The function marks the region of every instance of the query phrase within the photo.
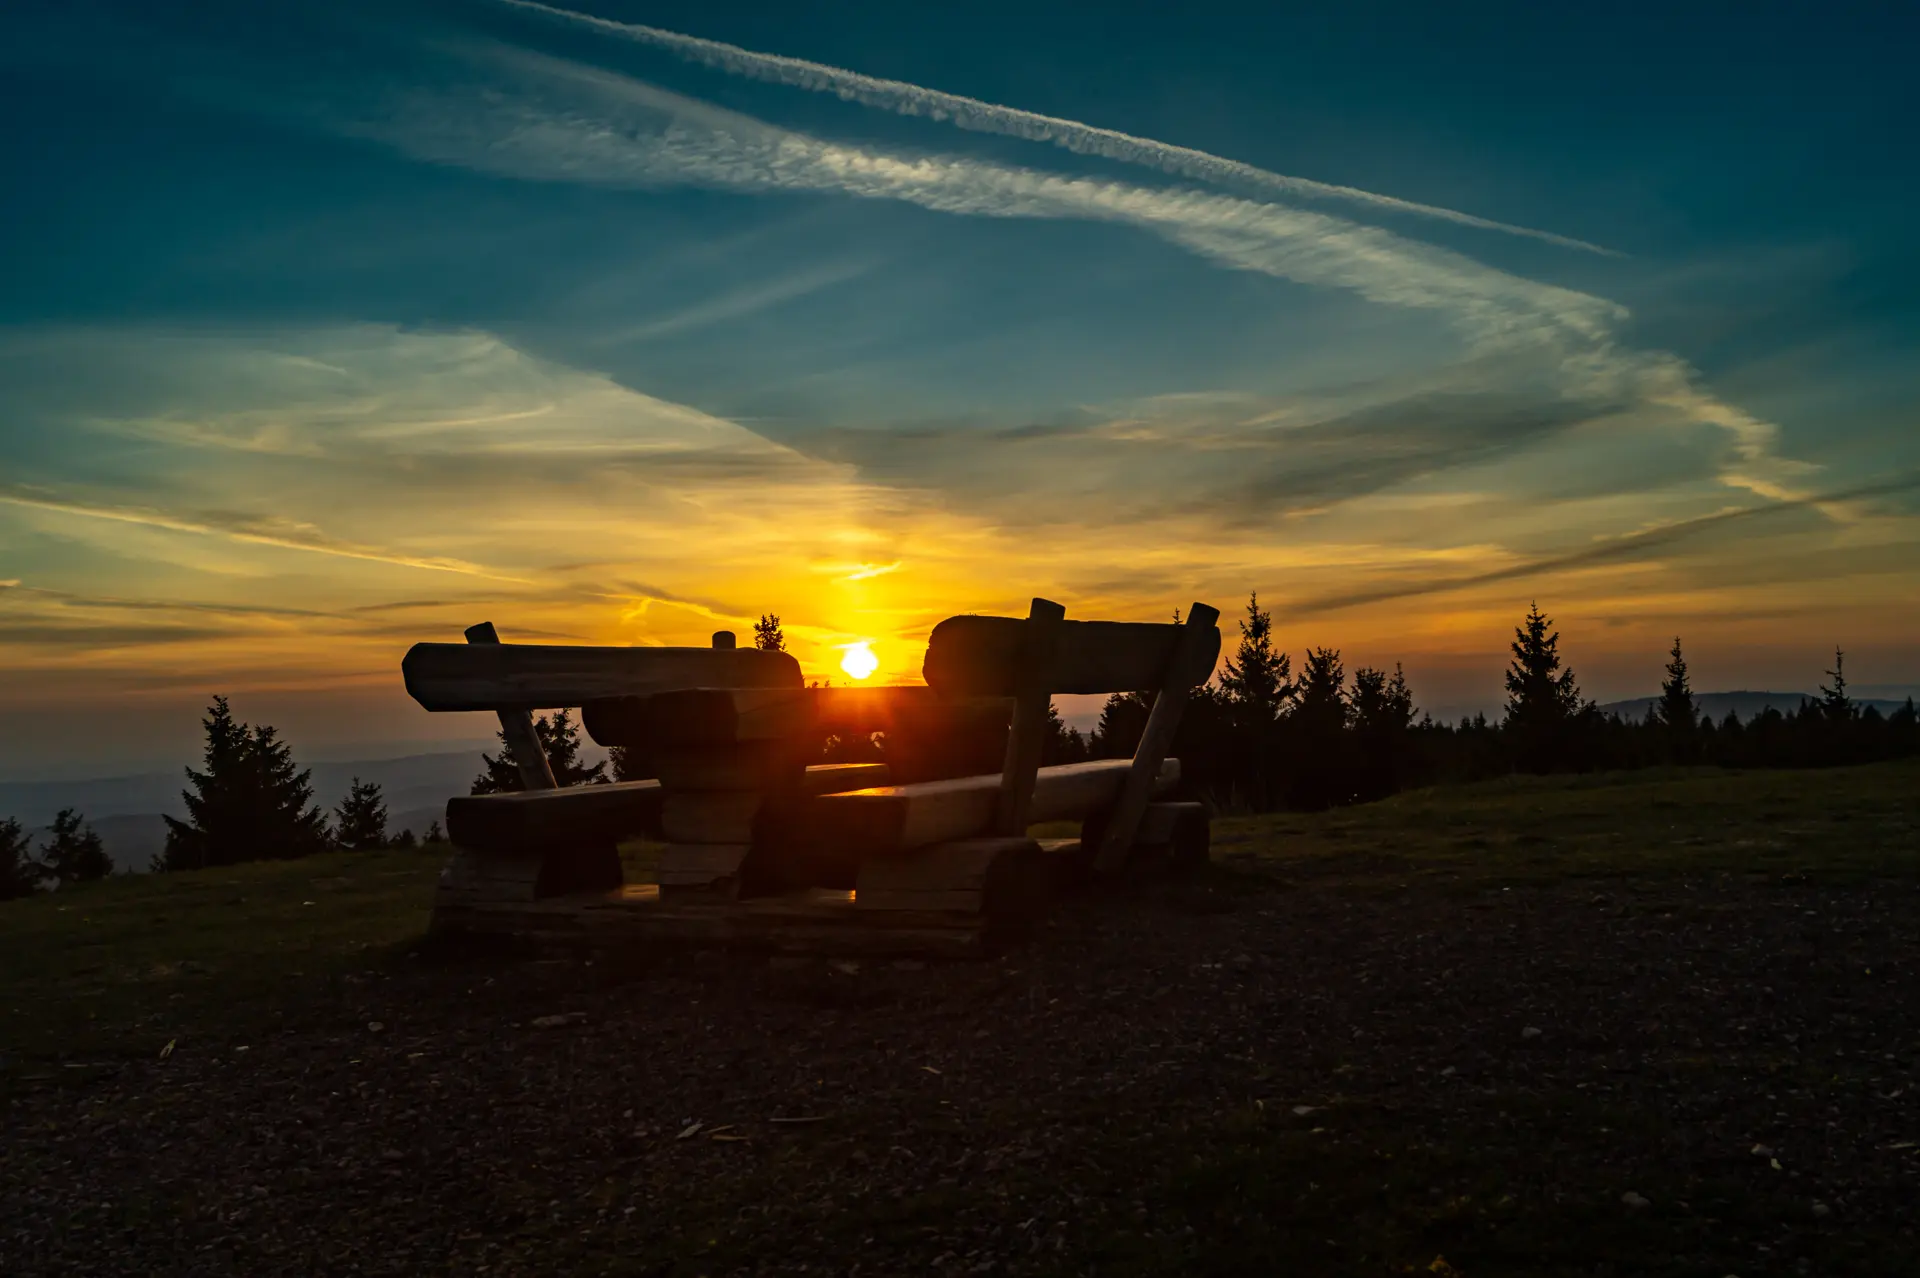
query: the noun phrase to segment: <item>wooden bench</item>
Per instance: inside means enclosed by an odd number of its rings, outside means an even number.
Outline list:
[[[624,879],[617,847],[620,841],[661,830],[664,790],[658,779],[558,788],[533,725],[532,709],[581,706],[691,686],[793,690],[803,686],[799,665],[789,654],[737,648],[729,631],[716,633],[712,648],[624,648],[502,644],[491,622],[468,629],[466,644],[415,644],[401,663],[405,687],[429,711],[494,711],[524,788],[519,792],[456,797],[447,806],[447,830],[455,851],[439,885],[435,927],[456,927],[462,911],[476,904],[526,901],[620,888]],[[802,766],[793,781],[796,792],[811,794],[884,782],[891,775],[882,764]]]
[[[659,778],[582,797],[534,792],[454,800],[448,819],[457,850],[436,907],[436,925],[551,939],[701,940],[791,948],[964,953],[1035,918],[1063,879],[1093,871],[1119,872],[1143,859],[1204,861],[1208,821],[1201,805],[1159,801],[1180,777],[1168,750],[1191,689],[1210,675],[1221,645],[1215,609],[1196,603],[1180,625],[1068,621],[1060,605],[1036,599],[1027,618],[953,617],[934,629],[924,663],[924,688],[804,688],[791,658],[745,664],[707,649],[529,649],[529,658],[467,657],[459,645],[422,645],[408,656],[408,689],[428,708],[489,708],[525,716],[530,705],[580,704],[587,733],[599,744],[651,751]],[[1152,692],[1150,718],[1133,757],[1042,768],[1040,760],[1054,693]],[[665,841],[656,885],[620,885],[612,842],[644,809]],[[884,733],[884,763],[813,764],[825,735]],[[1027,836],[1032,823],[1081,821],[1082,839],[1039,842]]]

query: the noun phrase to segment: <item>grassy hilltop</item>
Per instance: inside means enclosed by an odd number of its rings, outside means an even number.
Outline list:
[[[663,1274],[835,1272],[1470,1274],[1908,1273],[1919,1235],[1920,1132],[1910,1121],[1920,1050],[1920,763],[1811,772],[1652,772],[1532,779],[1414,792],[1365,808],[1218,821],[1213,871],[1194,882],[1073,902],[1031,943],[995,961],[949,965],[797,964],[699,954],[630,966],[421,954],[438,854],[351,853],[106,883],[0,906],[0,1268],[15,1272],[122,1272],[158,1254],[202,1256],[207,1271],[476,1269]]]

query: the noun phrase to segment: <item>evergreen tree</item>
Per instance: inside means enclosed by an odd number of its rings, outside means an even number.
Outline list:
[[[1090,753],[1095,757],[1114,758],[1130,757],[1138,746],[1151,710],[1151,699],[1147,694],[1135,692],[1113,694],[1103,706],[1100,717],[1089,742]]]
[[[609,764],[612,782],[624,782],[649,779],[657,777],[657,767],[651,750],[641,746],[614,746],[609,748]]]
[[[785,651],[783,632],[778,614],[763,614],[754,627],[754,647],[759,650],[776,651]]]
[[[1338,649],[1309,648],[1306,653],[1291,712],[1284,721],[1284,738],[1290,757],[1286,797],[1293,806],[1316,810],[1351,800],[1356,792],[1351,744],[1347,734],[1349,711],[1346,699],[1343,666]]]
[[[1308,648],[1289,720],[1297,729],[1324,738],[1343,730],[1347,726],[1348,708],[1345,692],[1343,664],[1338,649]]]
[[[1844,675],[1844,652],[1836,646],[1835,653],[1835,668],[1825,672],[1832,682],[1821,686],[1822,699],[1819,707],[1822,714],[1831,722],[1844,722],[1853,719],[1856,714],[1856,708],[1847,691],[1847,681]]]
[[[415,849],[419,844],[410,828],[403,828],[399,834],[393,837],[389,844],[392,848],[406,850]]]
[[[1568,764],[1573,752],[1573,727],[1583,708],[1573,670],[1563,669],[1558,651],[1559,633],[1550,631],[1551,622],[1540,610],[1533,604],[1511,647],[1513,658],[1504,678],[1508,695],[1503,727],[1520,765],[1530,771],[1546,771]]]
[[[1361,793],[1363,797],[1380,798],[1398,789],[1410,762],[1411,732],[1416,709],[1402,670],[1398,665],[1391,679],[1378,669],[1362,668],[1355,672],[1349,702],[1354,733],[1361,757]]]
[[[445,836],[437,819],[430,823],[422,840],[423,844],[434,844],[444,842]]]
[[[67,808],[57,814],[51,828],[51,837],[42,849],[41,863],[45,873],[62,886],[103,879],[113,872],[113,864],[98,834],[75,809]]]
[[[16,819],[0,820],[0,901],[28,896],[39,891],[45,875],[44,868],[30,858],[29,836]]]
[[[1664,730],[1670,756],[1677,762],[1691,762],[1697,752],[1699,733],[1699,713],[1694,701],[1680,638],[1676,635],[1665,670],[1666,676],[1661,685],[1661,697],[1649,713]]]
[[[1089,756],[1088,744],[1077,729],[1069,728],[1061,717],[1056,705],[1050,701],[1048,705],[1045,732],[1042,742],[1042,765],[1047,766],[1085,761]]]
[[[155,868],[166,870],[196,869],[253,860],[295,858],[325,849],[330,844],[324,812],[314,806],[308,771],[299,769],[271,726],[251,727],[234,719],[225,697],[215,697],[203,722],[207,738],[204,771],[185,770],[193,788],[182,793],[190,817],[186,822],[167,816],[167,845]]]
[[[1241,636],[1235,657],[1227,661],[1219,678],[1219,685],[1243,723],[1264,727],[1277,719],[1285,705],[1295,694],[1288,653],[1273,651],[1270,613],[1259,608],[1255,592],[1250,594],[1247,618],[1239,623]]]
[[[386,846],[388,812],[379,784],[371,782],[361,783],[357,776],[352,779],[348,793],[336,810],[334,840],[339,847],[351,850],[371,850]]]
[[[556,784],[561,787],[606,783],[606,762],[583,767],[578,758],[580,746],[579,729],[568,709],[560,709],[551,720],[542,715],[535,720],[534,726]],[[503,729],[496,734],[502,747],[498,755],[483,754],[484,769],[471,785],[471,794],[519,792],[523,787],[518,769],[512,760]]]

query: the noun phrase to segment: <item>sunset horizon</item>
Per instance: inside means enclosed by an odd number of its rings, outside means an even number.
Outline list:
[[[1563,46],[1555,23],[1438,25],[1430,35],[1474,72],[1444,73],[1408,45],[1376,51],[1338,22],[1261,20],[1238,51],[1176,35],[1145,79],[1129,70],[1152,25],[1133,17],[1096,36],[1042,20],[1023,50],[974,32],[910,39],[906,16],[810,27],[773,11],[502,2],[170,12],[105,3],[27,18],[9,65],[38,122],[4,145],[18,181],[1,324],[0,777],[190,758],[206,698],[218,692],[307,747],[484,736],[483,720],[427,716],[399,688],[399,656],[485,619],[520,643],[695,646],[775,612],[808,679],[841,679],[848,645],[870,644],[875,684],[914,683],[932,625],[961,612],[1021,616],[1032,595],[1060,600],[1071,616],[1158,621],[1201,599],[1233,621],[1256,590],[1286,650],[1338,647],[1350,666],[1403,667],[1422,708],[1494,708],[1513,626],[1534,600],[1553,616],[1587,696],[1605,702],[1653,694],[1673,636],[1683,636],[1700,688],[1810,692],[1841,648],[1863,696],[1920,689],[1920,435],[1912,421],[1912,255],[1881,191],[1842,162],[1883,129],[1879,80],[1825,68],[1741,118],[1683,112],[1662,71],[1700,32],[1677,31],[1596,114],[1538,82],[1525,51]],[[1488,111],[1473,76],[1530,98],[1531,118]],[[1761,149],[1778,116],[1814,140]],[[1254,50],[1293,69],[1281,83],[1258,73]]]

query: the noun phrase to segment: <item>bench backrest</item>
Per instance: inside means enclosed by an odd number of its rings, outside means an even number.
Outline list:
[[[472,643],[418,643],[407,653],[402,666],[407,692],[430,712],[571,707],[595,700],[685,688],[802,688],[801,666],[785,652],[733,648],[639,647],[632,648]]]
[[[715,632],[711,648],[625,648],[502,644],[491,621],[467,628],[465,644],[421,643],[409,650],[402,662],[404,685],[417,702],[430,711],[494,710],[525,791],[555,789],[556,783],[530,712],[534,708],[572,707],[600,699],[686,687],[801,687],[799,663],[783,652],[737,649],[732,632]]]
[[[1012,696],[1015,705],[1004,759],[993,832],[1011,837],[1024,832],[1038,770],[1051,697],[1057,693],[1153,692],[1154,704],[1096,860],[1109,865],[1125,853],[1151,794],[1191,688],[1209,678],[1221,646],[1217,610],[1200,602],[1192,605],[1183,624],[1066,621],[1062,605],[1035,598],[1027,618],[960,616],[939,623],[930,637],[922,672],[929,685],[946,694]]]
[[[1206,636],[1183,648],[1186,627],[1176,624],[1062,620],[1058,624],[1052,666],[1045,679],[1050,695],[1154,691],[1183,680],[1188,688],[1206,680],[1212,672],[1221,643],[1218,626],[1208,626]],[[923,676],[928,684],[948,696],[1013,696],[1029,666],[1025,648],[1032,625],[1026,619],[969,615],[947,618],[932,630],[923,664]]]

